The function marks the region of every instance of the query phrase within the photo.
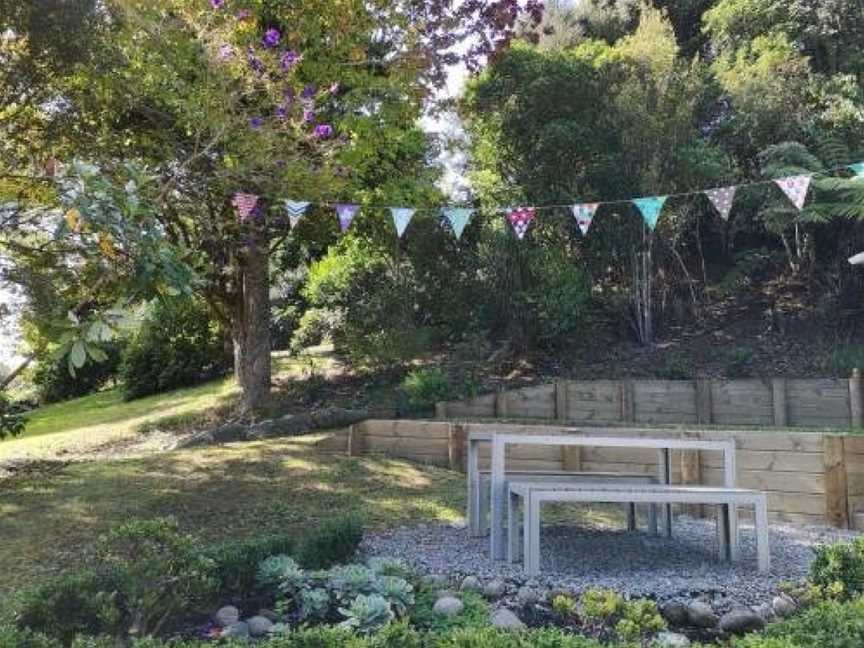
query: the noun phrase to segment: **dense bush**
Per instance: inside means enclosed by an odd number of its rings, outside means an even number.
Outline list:
[[[306,535],[301,544],[298,551],[298,561],[303,568],[310,569],[325,569],[337,564],[347,562],[355,555],[363,536],[363,525],[358,515],[351,514],[342,518],[324,522],[319,528]]]
[[[123,357],[121,375],[124,385],[124,397],[128,400],[181,387],[195,384],[222,374],[231,366],[225,351],[224,337],[218,326],[213,323],[207,309],[199,302],[187,298],[155,302],[140,328],[130,341]]]
[[[859,538],[850,543],[839,543],[818,547],[815,551],[815,558],[811,565],[810,582],[826,594],[846,599],[864,593],[864,538]]]
[[[218,593],[220,598],[247,595],[254,590],[256,583],[256,574],[259,563],[269,556],[293,554],[295,544],[293,538],[285,535],[266,535],[241,541],[218,544],[207,549],[204,555],[215,563],[215,576],[218,581]]]
[[[97,391],[119,374],[124,344],[116,342],[100,345],[108,358],[100,362],[89,362],[75,371],[74,375],[70,373],[67,356],[57,357],[50,356],[39,361],[35,368],[32,378],[40,403],[48,404],[80,397]]]
[[[774,624],[769,625],[763,633],[752,635],[736,640],[732,644],[732,648],[858,648],[864,645],[864,598],[860,597],[850,602],[842,603],[834,601],[824,602],[808,609],[796,617]]]
[[[9,400],[4,393],[0,392],[0,441],[8,437],[20,435],[24,430],[26,423],[25,418],[13,408]]]
[[[341,325],[341,315],[339,311],[323,308],[311,308],[303,313],[292,336],[290,346],[293,352],[298,353],[309,347],[318,345],[331,338],[334,330]]]
[[[406,394],[412,408],[421,410],[433,407],[437,402],[451,399],[454,393],[444,372],[437,368],[422,368],[410,371],[402,383],[402,389]]]

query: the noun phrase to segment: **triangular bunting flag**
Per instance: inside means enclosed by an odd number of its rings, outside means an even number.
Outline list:
[[[285,209],[292,229],[296,227],[301,217],[304,215],[311,203],[310,202],[294,201],[285,199],[284,202]]]
[[[536,211],[531,208],[521,208],[510,211],[507,217],[515,232],[518,239],[522,240],[536,215]]]
[[[651,230],[655,229],[659,217],[667,198],[666,196],[651,197],[636,199],[632,201],[640,211],[645,222]]]
[[[390,208],[393,219],[394,225],[396,229],[398,238],[402,238],[416,210],[408,208]]]
[[[351,225],[359,210],[359,205],[353,204],[336,204],[335,207],[339,221],[340,228],[343,233],[347,231]]]
[[[573,205],[572,210],[576,221],[583,235],[587,235],[588,230],[592,223],[595,213],[599,207],[599,203],[586,203]]]
[[[807,197],[808,192],[811,181],[811,176],[807,175],[801,175],[777,179],[775,182],[783,191],[789,199],[796,207],[798,210],[802,210]]]
[[[475,210],[468,208],[444,208],[442,212],[450,224],[457,239],[461,239],[462,234],[473,214]]]
[[[232,199],[232,206],[235,208],[237,215],[241,221],[247,220],[255,211],[258,206],[259,198],[257,195],[244,193],[235,193]]]
[[[851,164],[848,168],[856,174],[856,179],[864,179],[864,162],[858,162],[860,163]]]
[[[719,213],[723,220],[728,220],[737,190],[737,186],[731,186],[729,187],[713,189],[705,191],[705,194]]]

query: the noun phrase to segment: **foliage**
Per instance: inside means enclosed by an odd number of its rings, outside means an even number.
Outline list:
[[[341,324],[341,316],[339,312],[324,308],[309,308],[301,316],[291,338],[291,348],[296,354],[309,347],[319,345],[332,337],[333,333]]]
[[[226,357],[223,331],[212,322],[209,312],[201,303],[191,299],[161,301],[154,303],[137,332],[130,340],[124,354],[121,374],[123,382],[124,398],[129,400],[203,382],[224,373],[230,364]]]
[[[208,602],[217,590],[216,562],[205,554],[197,539],[180,531],[176,522],[165,517],[151,520],[136,520],[124,523],[112,530],[102,544],[99,554],[100,563],[117,575],[118,587],[128,611],[130,624],[128,631],[133,636],[144,636],[158,633],[161,628],[180,613],[199,603]]]
[[[864,345],[856,343],[837,343],[826,346],[824,350],[820,352],[816,360],[816,365],[820,373],[829,377],[844,378],[851,376],[853,369],[864,369]]]
[[[815,558],[811,564],[809,580],[814,585],[822,589],[827,593],[833,593],[842,599],[846,599],[864,594],[864,539],[859,538],[849,543],[838,543],[818,547],[815,551]]]
[[[345,608],[340,607],[338,612],[347,618],[341,623],[345,627],[350,628],[362,634],[369,634],[392,622],[394,615],[390,603],[382,596],[375,594],[367,595],[359,594],[351,603],[349,607]]]
[[[602,644],[592,639],[573,634],[554,628],[549,628],[520,633],[487,627],[480,628],[463,628],[437,638],[433,644],[434,648],[601,648]]]
[[[453,397],[453,391],[446,375],[441,369],[434,367],[417,369],[410,371],[402,383],[402,390],[407,394],[410,405],[417,409],[427,409],[434,406],[436,402],[448,400]]]
[[[294,537],[278,534],[276,535],[264,535],[236,541],[225,542],[208,547],[204,553],[215,565],[215,576],[218,582],[218,590],[220,597],[226,598],[248,594],[254,590],[258,576],[257,572],[260,562],[270,556],[291,553],[295,545]]]
[[[579,607],[575,599],[569,595],[559,594],[553,597],[551,602],[552,610],[558,615],[563,618],[572,618],[577,616],[579,611]]]
[[[459,594],[464,607],[460,614],[452,617],[444,617],[434,613],[433,609],[437,598],[437,591],[421,585],[416,593],[414,606],[409,610],[409,617],[412,624],[420,630],[427,630],[439,633],[445,633],[455,629],[481,628],[489,625],[490,613],[488,604],[480,594],[473,592],[463,592]]]
[[[849,602],[827,601],[814,606],[794,617],[768,626],[764,633],[751,635],[732,641],[732,648],[808,648],[817,646],[828,648],[853,648],[864,642],[864,626],[861,621],[864,610],[864,598],[859,597]]]
[[[692,358],[686,352],[678,350],[671,350],[663,355],[662,364],[658,367],[656,372],[658,377],[664,378],[670,380],[688,380],[693,378],[695,370]]]
[[[580,599],[580,607],[583,618],[589,621],[599,622],[613,629],[616,637],[623,642],[636,641],[664,629],[666,625],[654,602],[647,599],[627,600],[612,590],[586,590]]]
[[[123,345],[116,342],[107,342],[100,347],[107,357],[102,362],[91,362],[75,371],[74,375],[69,372],[67,358],[50,355],[37,363],[31,380],[36,387],[40,403],[49,404],[77,398],[97,391],[118,374],[123,352]]]
[[[0,392],[0,442],[8,437],[14,437],[22,434],[26,426],[26,421],[23,415],[16,412],[12,406],[7,396],[2,392]]]
[[[358,515],[349,514],[337,519],[327,521],[314,531],[305,537],[298,550],[297,558],[300,565],[307,569],[324,569],[336,564],[342,563],[354,556],[363,536],[363,525]]]

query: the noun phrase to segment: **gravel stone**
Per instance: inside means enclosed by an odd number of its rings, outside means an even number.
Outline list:
[[[460,586],[460,590],[464,592],[472,592],[479,593],[483,591],[483,587],[478,578],[474,576],[466,576],[462,581]]]
[[[223,629],[220,636],[223,638],[249,638],[250,633],[248,624],[240,620],[239,622],[233,623]]]
[[[798,608],[796,604],[788,595],[782,594],[775,597],[772,601],[772,606],[774,614],[781,618],[785,618],[794,614]]]
[[[518,603],[522,606],[528,606],[539,601],[540,600],[540,596],[536,590],[526,584],[525,586],[519,588],[516,595]]]
[[[660,632],[657,636],[653,645],[659,648],[689,648],[691,644],[690,640],[684,635],[672,632]]]
[[[506,608],[502,608],[495,611],[491,618],[491,623],[493,627],[497,628],[517,630],[521,629],[525,627],[524,623],[520,620],[516,614]]]
[[[545,525],[541,537],[541,574],[533,587],[581,592],[589,588],[612,589],[628,597],[651,597],[661,605],[667,601],[700,599],[709,600],[718,614],[730,611],[734,604],[753,606],[772,600],[781,582],[800,582],[807,576],[813,556],[812,547],[858,537],[855,532],[822,527],[801,527],[783,524],[770,525],[772,568],[768,574],[759,574],[756,569],[755,535],[752,524],[744,521],[739,525],[742,560],[733,564],[717,560],[714,521],[678,516],[675,521],[673,538],[648,536],[645,532],[630,533],[604,524]],[[514,591],[527,582],[521,564],[489,560],[489,538],[472,538],[467,530],[453,528],[448,524],[403,528],[366,535],[361,550],[366,557],[381,556],[401,559],[421,575],[442,576],[458,584],[466,576],[474,576],[483,583],[500,578]]]
[[[483,588],[483,594],[487,599],[496,600],[502,597],[506,592],[506,584],[501,579],[495,579],[488,582]]]
[[[670,626],[679,627],[687,625],[688,621],[688,610],[687,605],[679,601],[672,601],[661,607],[661,614]]]
[[[438,599],[433,608],[434,613],[444,617],[454,617],[461,613],[464,607],[463,602],[454,597],[447,596]]]
[[[697,600],[690,603],[687,609],[688,623],[693,626],[701,628],[712,628],[716,626],[718,622],[718,617],[714,612],[711,606],[704,602]]]
[[[217,625],[223,628],[226,628],[236,623],[240,620],[240,612],[235,606],[224,606],[217,611],[214,616],[214,620]]]
[[[724,614],[720,621],[720,629],[729,634],[744,634],[748,632],[757,631],[764,628],[765,622],[759,614],[750,609],[740,608]]]

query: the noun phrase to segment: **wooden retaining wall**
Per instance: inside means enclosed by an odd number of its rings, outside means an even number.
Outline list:
[[[736,380],[697,379],[690,381],[646,380],[604,380],[582,381],[562,380],[555,383],[484,395],[470,400],[437,403],[436,418],[492,418],[529,419],[584,424],[680,424],[829,427],[834,428],[864,428],[864,402],[860,374],[856,371],[851,379],[764,379]]]
[[[769,512],[772,519],[801,524],[814,524],[850,527],[858,514],[864,520],[864,437],[808,432],[641,429],[578,427],[401,420],[369,420],[336,434],[327,444],[327,449],[347,452],[353,456],[379,454],[462,470],[465,462],[465,440],[471,431],[489,431],[528,434],[566,434],[614,436],[641,436],[663,438],[698,438],[706,440],[734,439],[736,443],[737,481],[738,486],[767,491],[769,498]],[[571,470],[657,473],[657,451],[639,449],[517,446],[509,450],[509,466],[530,470]],[[722,455],[718,452],[676,452],[673,457],[673,479],[675,483],[700,483],[719,486],[722,482]],[[489,465],[489,449],[481,447],[480,458],[481,468]]]

